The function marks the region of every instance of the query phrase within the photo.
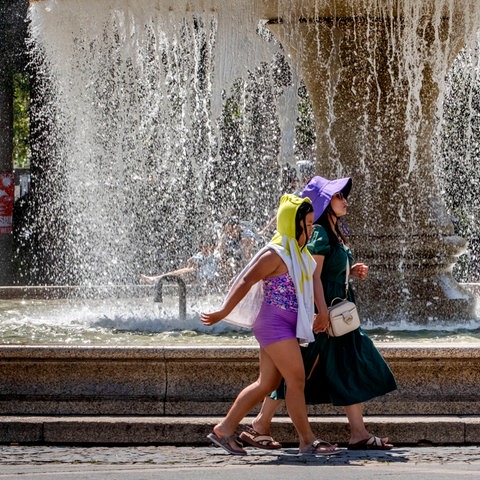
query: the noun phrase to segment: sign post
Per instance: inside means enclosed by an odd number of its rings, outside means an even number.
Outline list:
[[[5,69],[5,59],[0,53],[0,285],[11,285],[13,280],[13,265],[12,261],[13,253],[13,213],[14,191],[13,160],[13,82],[12,77]]]

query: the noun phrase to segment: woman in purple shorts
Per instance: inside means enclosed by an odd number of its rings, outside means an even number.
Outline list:
[[[271,344],[285,339],[296,338],[296,332],[298,305],[294,284],[288,272],[275,277],[265,278],[263,282],[264,299],[256,321],[253,326],[253,330],[255,337],[263,349]]]
[[[299,452],[306,454],[324,454],[329,455],[340,452],[336,446],[315,438],[308,420],[304,394],[305,374],[299,343],[312,342],[314,332],[321,327],[314,322],[314,299],[318,294],[318,288],[314,288],[313,274],[316,264],[305,246],[312,231],[313,219],[313,209],[310,199],[302,199],[294,195],[289,194],[282,197],[277,215],[277,232],[268,245],[260,250],[235,280],[221,308],[213,313],[202,313],[202,322],[209,326],[223,320],[244,326],[253,326],[253,332],[260,345],[259,366],[259,378],[240,392],[225,418],[215,426],[208,438],[229,453],[235,455],[243,455],[247,453],[238,441],[235,432],[242,419],[270,392],[278,387],[283,376],[288,387],[286,395],[287,410],[299,436]]]

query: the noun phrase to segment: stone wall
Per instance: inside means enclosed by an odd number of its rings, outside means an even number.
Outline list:
[[[162,416],[223,415],[239,391],[257,377],[257,347],[140,347],[1,346],[0,351],[0,415],[158,415]],[[480,349],[473,346],[457,347],[443,347],[381,346],[380,350],[395,374],[399,389],[385,396],[366,403],[365,414],[372,415],[480,415],[478,388],[480,382]],[[310,413],[317,415],[343,415],[341,409],[325,405],[310,408]]]

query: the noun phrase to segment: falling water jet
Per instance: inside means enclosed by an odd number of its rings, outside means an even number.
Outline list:
[[[439,197],[436,179],[433,174],[433,158],[431,146],[436,114],[440,113],[443,82],[448,69],[461,47],[472,42],[480,23],[480,6],[475,1],[435,0],[420,2],[413,0],[391,1],[372,0],[353,2],[319,0],[309,1],[234,2],[228,13],[215,2],[155,2],[157,8],[183,13],[188,8],[200,13],[215,11],[219,23],[249,16],[249,21],[242,25],[252,28],[259,19],[266,19],[270,30],[278,37],[307,86],[315,114],[317,141],[317,171],[324,175],[351,175],[355,184],[351,203],[352,241],[357,258],[371,264],[370,282],[358,287],[363,314],[369,320],[395,321],[406,319],[420,323],[456,320],[473,317],[473,298],[456,284],[451,275],[451,266],[464,247],[464,241],[453,234],[453,228]],[[41,5],[43,18],[54,24],[55,10],[70,3],[43,1],[31,5]],[[48,46],[61,52],[65,45],[57,43],[55,30]]]
[[[52,131],[48,141],[53,138],[57,152],[52,155],[48,143],[45,149],[53,167],[41,179],[47,187],[40,194],[44,199],[38,222],[40,232],[48,239],[52,232],[42,232],[43,220],[56,213],[62,223],[55,238],[57,257],[52,274],[56,282],[88,283],[133,282],[141,271],[171,270],[198,249],[202,240],[216,234],[212,219],[220,222],[234,206],[228,198],[228,182],[238,181],[237,201],[251,209],[263,175],[255,175],[255,170],[271,167],[272,179],[266,182],[269,199],[258,223],[266,221],[280,192],[278,182],[280,167],[275,157],[266,165],[252,166],[252,182],[245,181],[248,173],[221,178],[229,173],[218,158],[217,118],[220,114],[223,84],[233,81],[251,60],[271,59],[270,47],[250,29],[259,46],[251,53],[240,43],[238,29],[252,24],[251,20],[243,16],[236,27],[228,30],[221,20],[228,14],[225,10],[200,17],[193,14],[184,14],[179,4],[169,13],[147,7],[158,2],[146,2],[140,6],[116,2],[114,6],[93,4],[70,20],[76,6],[69,3],[41,2],[31,9],[33,55],[46,63],[46,68],[38,67],[38,73],[45,76],[43,96],[47,98],[40,110],[52,109]],[[212,50],[236,52],[231,60],[213,65]],[[153,257],[152,248],[162,250],[166,257],[160,266],[145,261]],[[96,10],[95,18],[90,21],[89,14]],[[92,191],[95,201],[88,201]],[[65,195],[56,193],[64,189]]]
[[[269,27],[279,38],[301,71],[312,101],[316,120],[318,170],[327,176],[350,175],[354,181],[350,211],[355,256],[371,266],[371,275],[368,284],[358,286],[359,303],[366,318],[392,321],[407,318],[423,324],[474,317],[474,298],[453,280],[451,270],[457,256],[464,251],[465,242],[454,234],[452,222],[446,213],[435,177],[431,142],[435,125],[435,115],[441,114],[441,102],[446,73],[461,48],[475,41],[480,22],[480,7],[478,2],[404,0],[397,2],[371,0],[366,2],[302,2],[304,16],[299,22],[297,13],[271,20]],[[308,9],[310,3],[316,8]]]

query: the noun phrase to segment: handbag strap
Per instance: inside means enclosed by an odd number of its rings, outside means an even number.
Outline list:
[[[345,249],[346,255],[347,253],[346,266],[346,271],[345,290],[345,300],[348,296],[348,286],[350,271],[350,265],[349,261],[348,254]]]
[[[347,253],[346,266],[346,271],[345,290],[345,297],[343,300],[339,297],[335,297],[334,300],[333,298],[330,304],[330,307],[333,307],[335,300],[339,300],[343,302],[345,300],[348,298],[348,284],[350,269],[350,265],[348,255]]]

